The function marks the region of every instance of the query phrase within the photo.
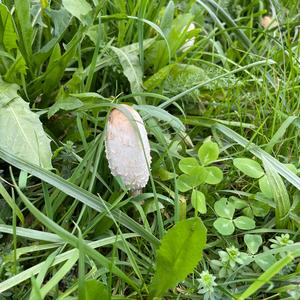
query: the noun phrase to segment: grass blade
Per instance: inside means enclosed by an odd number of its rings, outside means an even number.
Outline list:
[[[37,274],[41,271],[44,265],[44,262],[42,262],[14,276],[13,276],[6,280],[0,283],[0,294],[19,284]],[[97,248],[112,244],[113,243],[121,241],[121,237],[112,236],[107,238],[106,238],[93,242],[89,242],[88,245],[93,248]],[[52,265],[53,266],[57,265],[67,260],[75,254],[76,254],[77,249],[73,249],[61,254],[56,256]],[[137,234],[123,234],[123,238],[130,238],[137,237]]]
[[[0,149],[0,157],[12,165],[18,168],[26,171],[31,174],[48,183],[54,186],[66,194],[78,200],[99,212],[106,212],[106,209],[96,196],[79,187],[48,171],[38,166],[36,166],[18,158],[2,149]],[[159,246],[159,240],[151,233],[146,230],[142,226],[122,212],[117,209],[111,210],[111,206],[108,202],[106,205],[111,211],[111,213],[118,222],[124,226],[140,235],[149,242],[155,246]]]
[[[22,192],[14,182],[15,187],[20,197],[32,214],[42,223],[48,228],[54,232],[58,235],[65,241],[72,245],[74,247],[82,247],[82,250],[99,264],[108,268],[111,268],[111,271],[122,279],[134,288],[138,290],[137,284],[133,281],[117,267],[110,262],[107,258],[92,248],[87,244],[76,237],[70,233],[54,222],[38,210],[29,200]]]
[[[290,209],[290,203],[289,196],[283,181],[269,161],[263,159],[264,169],[265,167],[267,177],[272,191],[273,193],[274,200],[276,204],[275,213],[276,227],[279,228],[286,228],[288,223],[288,216]]]

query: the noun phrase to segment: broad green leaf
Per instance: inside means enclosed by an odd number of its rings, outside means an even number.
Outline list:
[[[192,204],[195,210],[202,214],[205,214],[207,212],[205,196],[202,192],[195,190],[194,189],[192,193],[191,200]]]
[[[176,52],[184,43],[187,37],[187,29],[189,25],[193,19],[193,14],[182,14],[177,16],[175,20],[173,20],[172,25],[166,36],[170,48],[171,56],[174,56]],[[169,55],[167,47],[164,41],[160,40],[155,42],[151,50],[149,58],[152,59],[154,66],[154,72],[156,72],[163,67],[169,62]]]
[[[38,66],[43,64],[44,61],[50,56],[53,51],[54,47],[58,47],[59,45],[58,43],[63,36],[63,35],[65,31],[68,27],[71,21],[72,17],[72,16],[62,5],[59,10],[55,9],[51,9],[49,6],[45,11],[45,13],[50,19],[51,17],[51,21],[53,24],[53,36],[38,52],[34,53],[33,58],[34,64]]]
[[[273,193],[269,183],[266,175],[264,176],[263,177],[259,179],[259,186],[261,191],[264,195],[265,197],[269,198],[273,198]]]
[[[201,163],[203,166],[207,165],[213,162],[218,159],[219,155],[219,148],[217,143],[210,141],[212,140],[208,140],[203,143],[203,145],[199,148],[198,153],[198,155]]]
[[[187,157],[189,158],[184,158],[179,161],[179,169],[186,174],[190,174],[190,173],[195,167],[199,166],[198,160],[192,157]]]
[[[17,35],[15,31],[12,17],[8,9],[4,4],[0,3],[0,19],[4,27],[0,26],[0,43],[8,52],[9,50],[17,48],[17,44],[16,43],[17,39]]]
[[[60,85],[60,80],[64,77],[65,68],[71,63],[78,48],[78,43],[80,42],[82,35],[82,31],[79,27],[79,29],[73,37],[66,47],[66,51],[61,56],[60,53],[59,46],[55,47],[52,53],[51,58],[47,66],[46,72],[43,74],[44,80],[42,87],[45,94],[49,94]]]
[[[177,187],[180,192],[185,192],[192,189],[192,186],[190,184],[190,175],[184,174],[183,174],[179,176],[177,180]]]
[[[111,49],[114,51],[118,58],[120,63],[122,66],[124,75],[125,75],[128,80],[129,81],[132,93],[139,93],[143,92],[142,84],[143,84],[142,80],[143,76],[142,68],[141,67],[139,58],[137,53],[130,51],[130,46],[126,46],[122,48],[117,48],[112,46]],[[139,104],[142,104],[142,100],[141,97],[137,96],[135,98]]]
[[[265,255],[262,257],[256,257],[255,260],[256,264],[264,271],[265,271],[274,264],[276,263],[276,259],[271,253],[267,255]]]
[[[196,187],[203,183],[204,183],[206,176],[206,171],[204,167],[200,166],[196,167],[195,167],[189,171],[189,174],[184,174],[180,175],[177,182],[179,191],[184,192],[189,190],[194,187]]]
[[[3,81],[2,80],[0,76],[0,108],[4,107],[5,106],[11,102],[14,98],[19,97],[17,93],[19,87],[17,84],[11,83],[7,83]]]
[[[233,233],[235,229],[234,225],[232,221],[232,220],[227,219],[220,217],[222,218],[218,218],[214,221],[213,225],[218,232],[223,235],[229,235],[233,234]]]
[[[161,245],[157,252],[156,265],[156,271],[150,287],[150,295],[149,299],[153,299],[155,297],[162,297],[167,290],[168,289],[174,287],[179,282],[185,279],[187,275],[193,271],[199,261],[202,257],[202,251],[206,244],[206,229],[205,227],[199,218],[192,218],[178,222],[173,228],[169,230],[161,241]]]
[[[0,132],[1,148],[16,156],[34,164],[48,169],[52,168],[51,161],[52,155],[50,145],[50,140],[45,133],[43,129],[42,124],[39,119],[38,115],[30,111],[29,106],[17,93],[18,87],[14,84],[10,84],[0,81]]]
[[[64,7],[70,14],[74,16],[78,19],[83,23],[86,24],[86,20],[85,16],[89,14],[92,10],[92,8],[88,2],[84,0],[63,0],[62,3]]]
[[[205,182],[206,176],[207,178],[207,173],[205,168],[201,166],[197,166],[188,172],[191,178],[192,186],[195,187]]]
[[[215,202],[214,207],[216,214],[221,217],[229,219],[232,219],[235,211],[235,208],[233,204],[229,202],[226,198],[221,198],[221,199]]]
[[[248,217],[244,216],[240,216],[236,218],[233,221],[236,227],[243,230],[250,230],[255,228],[255,221],[252,219]]]
[[[206,167],[205,169],[207,173],[207,176],[205,180],[205,183],[213,185],[219,184],[223,179],[223,173],[221,169],[213,166],[214,167]]]
[[[107,300],[111,298],[109,297],[107,287],[98,281],[94,279],[93,280],[89,280],[84,282],[85,297],[81,300],[96,300],[100,299],[103,300]]]
[[[245,234],[244,239],[245,244],[247,245],[248,251],[252,254],[256,254],[259,248],[262,244],[262,237],[260,235],[254,234]]]
[[[254,216],[261,217],[265,217],[269,212],[271,208],[269,205],[260,201],[256,201],[252,203],[251,204],[252,208],[251,209],[254,215]]]
[[[263,176],[265,174],[262,168],[258,162],[251,159],[245,158],[237,158],[233,160],[233,165],[246,175],[253,178],[259,178]]]
[[[234,196],[230,196],[229,199],[230,202],[234,205],[235,209],[241,209],[247,207],[248,207],[248,203],[246,201]]]

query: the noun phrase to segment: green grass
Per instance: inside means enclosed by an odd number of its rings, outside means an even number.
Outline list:
[[[0,6],[0,299],[98,299],[101,294],[102,299],[151,299],[155,296],[166,299],[300,299],[299,280],[300,265],[299,242],[300,214],[299,141],[300,86],[299,1],[191,0],[162,1],[130,0],[91,1],[87,0],[1,0]],[[104,143],[109,112],[123,102],[133,106],[143,118],[150,142],[152,159],[150,181],[139,196],[128,192],[120,179],[111,176],[106,157]],[[188,234],[187,222],[197,222],[199,217],[207,229],[206,244],[199,262],[202,243],[198,249]],[[212,166],[224,175],[215,185],[203,175],[195,185],[193,180],[199,171],[208,172]],[[260,22],[265,15],[272,16],[275,25],[265,29]],[[210,139],[214,142],[216,155],[202,147]],[[198,167],[193,172],[181,165],[192,161]],[[165,270],[166,282],[157,287],[161,270]],[[191,38],[194,44],[188,49],[181,48]],[[205,154],[212,157],[207,164],[203,162]],[[242,163],[251,159],[252,163],[245,167]],[[196,29],[187,31],[192,22]],[[223,204],[225,213],[217,206]],[[205,229],[201,233],[204,243]],[[167,270],[177,270],[174,275]]]

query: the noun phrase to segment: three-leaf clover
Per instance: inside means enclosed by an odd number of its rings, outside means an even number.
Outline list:
[[[235,227],[239,229],[246,230],[250,230],[255,228],[255,221],[248,217],[244,216],[240,216],[234,219],[233,218],[235,212],[235,208],[234,204],[230,202],[225,198],[221,198],[221,199],[215,202],[214,207],[216,213],[218,217],[214,222],[213,225],[218,232],[223,235],[230,235],[234,233]]]
[[[221,182],[223,178],[223,172],[217,167],[209,165],[218,159],[219,153],[219,148],[217,144],[209,139],[207,139],[198,150],[198,159],[194,157],[190,157],[184,158],[179,161],[179,168],[184,174],[180,175],[177,182],[178,188],[180,192],[186,192],[204,183],[213,185],[217,184]]]
[[[192,204],[195,209],[195,211],[204,214],[207,212],[205,196],[203,193],[197,190],[197,187],[202,184],[207,183],[205,184],[215,185],[221,182],[223,178],[223,173],[221,169],[215,166],[209,166],[218,159],[219,155],[219,148],[217,143],[213,142],[208,138],[201,146],[198,151],[198,158],[192,157],[182,158],[179,162],[179,168],[184,174],[180,175],[177,181],[177,187],[180,192],[186,192],[193,189],[191,197]]]

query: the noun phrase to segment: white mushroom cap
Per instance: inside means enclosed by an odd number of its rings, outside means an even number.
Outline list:
[[[106,154],[111,172],[113,176],[120,176],[129,190],[138,190],[144,187],[147,183],[149,179],[149,168],[151,161],[149,140],[148,142],[147,133],[143,121],[139,114],[130,106],[122,104],[119,109],[114,109],[110,114],[107,126],[106,141],[105,140]]]
[[[261,22],[261,26],[266,29],[272,29],[278,26],[278,22],[273,18],[272,17],[267,15],[267,16],[262,17]]]

